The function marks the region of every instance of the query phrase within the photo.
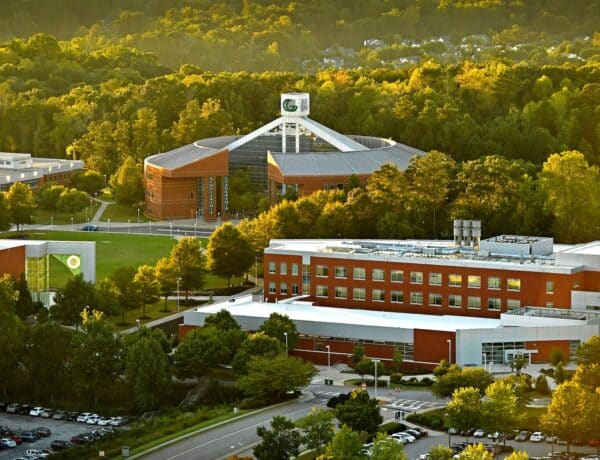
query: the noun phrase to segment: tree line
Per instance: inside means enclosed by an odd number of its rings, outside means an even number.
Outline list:
[[[537,235],[553,235],[557,241],[570,243],[594,240],[600,236],[600,172],[596,166],[590,166],[580,152],[572,151],[551,155],[540,169],[531,163],[498,156],[489,156],[459,163],[443,153],[433,151],[421,157],[415,157],[405,172],[391,164],[384,165],[362,185],[355,177],[345,191],[319,191],[296,200],[284,199],[254,219],[243,219],[237,227],[259,257],[272,238],[432,238],[451,239],[454,219],[481,219],[483,237],[504,234]]]

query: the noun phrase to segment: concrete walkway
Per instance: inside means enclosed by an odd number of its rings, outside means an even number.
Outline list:
[[[109,204],[113,204],[113,202],[110,202],[106,201],[96,198],[94,198],[95,201],[101,203],[100,207],[98,209],[94,215],[90,223],[96,224],[96,225],[100,223],[100,220],[103,214],[107,208]]]

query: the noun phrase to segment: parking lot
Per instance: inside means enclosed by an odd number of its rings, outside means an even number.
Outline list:
[[[24,442],[15,448],[5,449],[0,450],[0,459],[11,459],[24,454],[27,449],[39,449],[50,448],[50,445],[53,440],[64,440],[68,441],[75,435],[90,431],[94,427],[81,423],[37,417],[0,412],[0,426],[8,428],[15,432],[26,431],[42,426],[50,429],[52,434],[48,437],[42,437],[33,442]]]

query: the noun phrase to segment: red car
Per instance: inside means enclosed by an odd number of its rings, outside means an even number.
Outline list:
[[[17,443],[17,445],[19,445],[23,443],[23,439],[16,435],[12,435],[8,437]]]
[[[588,445],[591,447],[600,447],[600,439],[592,439],[588,441]]]

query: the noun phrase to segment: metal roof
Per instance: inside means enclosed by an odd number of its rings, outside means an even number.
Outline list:
[[[422,151],[400,144],[393,144],[385,147],[368,150],[365,146],[360,151],[344,152],[304,153],[271,153],[272,160],[279,168],[284,176],[333,176],[337,175],[346,176],[353,174],[371,174],[385,164],[390,163],[397,165],[400,169],[405,170],[414,156],[424,155]]]
[[[150,156],[145,159],[145,164],[149,164],[155,166],[170,169],[175,169],[186,165],[221,151],[225,148],[234,140],[242,136],[223,136],[221,137],[209,138],[200,140],[190,144],[182,146],[168,152],[161,153]]]

